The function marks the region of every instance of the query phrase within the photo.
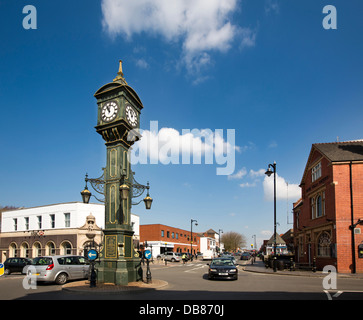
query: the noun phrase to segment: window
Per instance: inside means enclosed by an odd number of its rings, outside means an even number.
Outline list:
[[[316,217],[321,217],[322,215],[322,198],[319,194],[316,198]]]
[[[325,215],[325,191],[324,191],[317,193],[315,196],[310,199],[311,207],[311,219],[315,219],[321,217]]]
[[[331,243],[330,234],[327,232],[323,232],[318,239],[318,256],[323,257],[329,257],[331,256],[331,252],[330,247],[331,249]]]
[[[161,230],[161,237],[164,237],[164,230]]]
[[[62,244],[63,253],[64,255],[68,255],[72,254],[72,247],[70,243],[68,242],[66,242]]]
[[[70,213],[64,213],[65,221],[65,225],[66,229],[68,227],[70,227]]]
[[[321,162],[320,162],[312,168],[312,182],[313,182],[320,178],[321,176]]]
[[[29,217],[25,217],[24,220],[25,218],[25,230],[29,230]]]
[[[14,227],[14,231],[17,231],[18,227],[17,220],[17,218],[15,218],[13,219]]]
[[[170,238],[170,231],[167,231],[167,238]]]
[[[179,239],[179,235],[180,234],[176,233],[176,239]]]
[[[38,229],[42,229],[42,216],[37,216]]]
[[[80,264],[83,265],[88,265],[90,264],[88,260],[84,257],[79,256],[78,259]]]
[[[51,242],[48,243],[46,249],[47,247],[47,253],[45,254],[51,255],[55,255],[55,247],[53,243]]]
[[[53,214],[50,215],[50,220],[51,228],[55,228],[55,215]]]
[[[175,235],[173,231],[172,233],[172,237],[174,240]]]
[[[41,256],[41,247],[40,243],[37,242],[33,244],[33,257],[37,257]]]

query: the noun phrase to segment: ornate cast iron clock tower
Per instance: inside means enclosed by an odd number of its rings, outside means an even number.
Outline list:
[[[139,128],[140,113],[143,107],[141,100],[136,93],[126,82],[122,70],[122,62],[120,61],[119,70],[115,79],[110,83],[104,85],[94,94],[98,105],[98,117],[96,130],[105,141],[107,152],[107,162],[104,174],[105,220],[103,247],[101,254],[101,261],[98,271],[98,282],[103,283],[110,283],[126,285],[130,282],[139,280],[141,270],[139,257],[133,247],[133,233],[130,212],[132,202],[133,176],[128,159],[128,150],[139,137],[137,133],[131,141],[127,138],[131,130]]]

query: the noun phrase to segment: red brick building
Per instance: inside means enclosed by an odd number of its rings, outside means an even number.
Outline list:
[[[193,237],[191,240],[191,231],[181,229],[160,224],[152,224],[148,225],[140,225],[140,245],[144,245],[145,241],[152,246],[153,256],[157,257],[158,254],[162,254],[166,251],[170,251],[184,253],[184,252],[196,254],[200,249],[200,238],[197,233],[193,231]]]
[[[350,141],[346,142],[326,143],[313,144],[309,156],[301,182],[302,196],[294,205],[294,241],[296,258],[297,262],[311,262],[316,257],[317,268],[321,269],[326,265],[334,265],[339,273],[363,273],[363,256],[358,254],[358,249],[363,247],[363,235],[361,231],[363,224],[363,141]]]

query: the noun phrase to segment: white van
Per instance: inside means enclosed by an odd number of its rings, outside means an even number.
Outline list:
[[[207,250],[203,252],[203,260],[212,260],[214,257],[214,252],[211,250]]]

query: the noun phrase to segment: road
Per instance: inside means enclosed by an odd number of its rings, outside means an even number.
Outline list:
[[[19,299],[34,300],[58,300],[69,299],[74,300],[109,299],[161,301],[174,300],[206,300],[210,301],[233,300],[337,300],[353,299],[363,300],[363,279],[338,279],[337,290],[324,290],[321,277],[290,276],[255,273],[243,271],[243,267],[239,266],[239,279],[235,281],[207,280],[208,265],[206,261],[194,261],[185,265],[181,263],[155,264],[151,264],[151,271],[153,279],[160,279],[168,282],[168,286],[157,290],[150,290],[139,292],[124,292],[117,294],[70,293],[62,291],[60,286],[52,284],[38,284],[36,289],[24,289],[22,283],[24,276],[18,275],[1,276],[0,281],[0,299],[5,300]],[[144,267],[144,276],[147,271]]]

